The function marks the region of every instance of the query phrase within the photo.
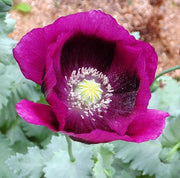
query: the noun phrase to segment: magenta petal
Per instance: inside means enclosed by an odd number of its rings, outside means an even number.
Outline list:
[[[96,129],[88,133],[77,134],[75,133],[63,131],[65,133],[70,136],[73,140],[91,144],[92,143],[104,143],[116,140],[122,140],[130,142],[138,142],[136,143],[147,141],[152,139],[153,140],[160,136],[165,126],[165,118],[169,116],[169,114],[168,113],[156,110],[149,110],[146,112],[137,114],[132,122],[129,120],[130,123],[126,132],[123,136],[122,134],[124,133],[119,133],[123,131],[118,131],[118,127],[120,130],[119,124],[116,129],[116,126],[114,122],[114,127],[112,124],[111,128],[113,128],[115,132],[110,132],[102,130]]]
[[[91,144],[98,143],[104,143],[116,140],[120,140],[124,138],[124,139],[128,139],[128,136],[123,136],[123,137],[118,135],[117,133],[104,131],[102,130],[96,129],[89,133],[78,134],[72,133],[67,132],[63,131],[64,133],[70,136],[73,140],[78,141],[85,143]]]
[[[127,130],[127,129],[129,125],[132,121],[132,119],[129,115],[129,117],[125,117],[113,118],[115,119],[110,118],[106,121],[111,129],[118,134],[118,135],[123,136]]]
[[[169,116],[169,114],[165,112],[157,110],[147,110],[147,112],[141,113],[136,114],[134,119],[132,123],[129,126],[127,130],[126,135],[127,135],[132,138],[132,141],[136,142],[140,142],[147,141],[151,139],[153,140],[160,136],[165,126],[165,118]]]
[[[66,105],[61,101],[59,100],[57,96],[54,92],[55,91],[51,91],[47,96],[46,98],[47,102],[51,105],[52,110],[55,114],[57,119],[60,124],[59,126],[59,130],[62,130],[64,128],[65,122],[65,118],[67,117],[68,109]]]
[[[59,129],[59,124],[57,120],[55,115],[50,106],[42,104],[36,103],[23,99],[16,105],[16,109],[19,116],[20,116],[26,121],[32,124],[37,125],[41,125],[45,126],[54,131],[58,131]]]
[[[69,76],[69,74],[71,74],[73,70],[78,70],[79,68],[86,67],[90,67],[95,68],[99,71],[101,71],[105,73],[109,70],[109,66],[110,67],[114,57],[115,46],[116,46],[115,42],[113,42],[105,41],[104,39],[92,36],[93,35],[76,34],[70,37],[63,46],[61,53],[61,58],[60,60],[61,64],[61,69],[63,76]]]
[[[14,49],[13,52],[15,58],[19,65],[21,70],[25,77],[41,85],[41,88],[49,105],[45,105],[24,100],[16,105],[17,112],[23,119],[30,123],[37,125],[43,125],[54,131],[60,131],[70,136],[72,139],[86,143],[99,143],[108,142],[116,140],[123,140],[133,142],[141,142],[156,138],[161,134],[165,124],[165,119],[168,115],[167,113],[155,110],[147,110],[147,108],[151,93],[149,88],[154,79],[155,72],[157,65],[157,56],[153,48],[148,44],[137,40],[132,36],[110,16],[100,11],[93,10],[88,12],[83,12],[59,18],[56,22],[43,28],[33,30],[24,36]],[[96,79],[101,85],[103,92],[101,99],[95,109],[91,110],[87,105],[79,101],[83,98],[76,97],[75,89],[80,81],[73,79],[73,82],[68,78],[72,75],[76,75],[77,79]],[[91,74],[79,76],[82,71],[82,67],[84,71],[88,68],[102,72],[92,77]],[[106,86],[107,81],[111,86]],[[105,76],[103,75],[107,75],[108,81]],[[72,73],[75,69],[76,73]]]
[[[82,34],[90,35],[94,35],[102,38],[109,41],[124,40],[122,41],[127,40],[132,37],[129,35],[128,31],[123,28],[123,27],[119,25],[113,17],[107,14],[106,14],[99,10],[93,10],[86,12],[82,12],[70,15],[57,19],[53,25],[48,28],[45,28],[48,34],[55,25],[56,31],[56,33],[67,32],[74,32],[74,34],[81,32],[82,32]],[[53,35],[54,34],[50,34],[52,39]]]
[[[62,34],[58,36],[56,42],[49,45],[46,60],[46,70],[43,81],[43,86],[45,90],[46,93],[44,94],[48,95],[53,89],[61,101],[66,102],[67,100],[67,91],[65,91],[65,88],[67,88],[67,82],[61,72],[60,63],[60,59],[62,47],[65,42],[70,35],[72,35],[68,33],[66,34]]]
[[[156,70],[158,61],[158,58],[154,48],[149,44],[142,41],[137,41],[137,45],[136,46],[137,48],[141,48],[142,50],[142,52],[140,56],[141,59],[144,59],[145,63],[145,70],[146,74],[148,77],[149,86],[151,85],[154,80]]]
[[[26,78],[32,80],[38,84],[41,84],[42,82],[42,78],[45,65],[45,59],[47,44],[45,40],[44,31],[43,29],[39,28],[37,29],[35,29],[25,35],[13,50],[13,53],[14,57],[18,63],[22,72]]]

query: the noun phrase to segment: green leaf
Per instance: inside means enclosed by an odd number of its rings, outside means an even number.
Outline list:
[[[24,153],[27,151],[27,147],[29,146],[33,146],[34,144],[29,140],[27,138],[21,127],[21,123],[26,122],[22,120],[21,121],[18,117],[18,120],[17,118],[14,122],[13,121],[11,126],[6,133],[7,138],[10,142],[10,144],[14,151]]]
[[[25,13],[29,13],[31,10],[31,8],[29,4],[25,3],[20,3],[14,7],[16,9],[20,11]]]
[[[66,140],[64,136],[59,135],[58,137],[53,136],[51,142],[48,146],[46,152],[48,153],[48,157],[51,158],[46,162],[45,163],[45,168],[43,169],[46,178],[53,178],[59,176],[63,177],[64,178],[89,178],[91,174],[91,168],[93,164],[93,162],[91,159],[92,154],[91,152],[92,146],[83,144],[78,142],[72,141],[72,144],[73,154],[76,160],[73,162],[70,161],[67,149],[67,144]]]
[[[0,124],[0,128],[4,129],[4,130],[9,128],[11,124],[11,122],[15,120],[17,115],[16,113],[15,106],[21,99],[28,99],[34,101],[40,100],[39,99],[41,94],[36,90],[36,86],[33,82],[26,79],[24,77],[21,73],[17,65],[8,65],[6,66],[2,64],[0,64],[0,69],[2,65],[2,68],[0,82],[2,82],[0,86],[0,99],[1,97],[0,104],[0,116],[1,120]],[[3,69],[4,66],[4,71]]]
[[[0,63],[4,64],[5,65],[15,64],[16,63],[13,57],[12,52],[12,48],[15,46],[16,42],[8,37],[8,34],[13,31],[15,22],[15,20],[9,18],[9,14],[8,14],[1,17],[0,18]]]
[[[113,164],[114,169],[115,167],[115,176],[114,174],[113,178],[140,178],[141,174],[142,175],[141,171],[139,171],[131,169],[130,165],[128,163],[124,163],[119,159],[115,158]]]
[[[0,77],[1,75],[0,81],[1,85],[0,86],[0,109],[2,109],[2,107],[7,105],[8,101],[8,97],[11,95],[11,91],[13,87],[9,84],[13,84],[16,79],[14,78],[14,74],[16,75],[15,67],[14,65],[10,65],[6,66],[0,63]]]
[[[0,0],[0,12],[6,12],[10,11],[13,3],[12,0]]]
[[[151,84],[150,89],[152,94],[154,92],[160,87],[160,81],[156,80]]]
[[[180,86],[177,81],[169,77],[162,77],[160,78],[162,87],[157,89],[153,94],[152,92],[152,96],[149,103],[149,108],[157,109],[165,111],[170,113],[171,116],[178,116],[180,113]]]
[[[16,177],[10,169],[9,171],[9,169],[5,163],[5,162],[8,158],[14,154],[13,150],[11,149],[10,149],[8,140],[0,133],[0,177],[5,178],[16,178]]]
[[[53,178],[59,176],[60,178],[60,176],[64,178],[89,178],[91,174],[91,168],[93,164],[93,162],[91,159],[92,154],[91,152],[92,146],[72,141],[74,142],[72,143],[73,149],[73,153],[76,159],[76,161],[75,162],[71,162],[67,151],[67,144],[66,140],[64,136],[58,135],[60,136],[53,136],[50,144],[48,144],[47,148],[42,150],[37,147],[33,147],[29,148],[27,154],[21,154],[17,153],[15,156],[11,156],[7,161],[8,166],[20,177],[29,178],[40,177],[44,175],[44,173],[46,178]]]
[[[32,125],[26,122],[22,122],[21,127],[22,125],[22,128],[25,133],[25,134],[29,140],[30,139],[34,143],[39,146],[43,147],[48,143],[49,143],[52,136],[53,135],[55,135],[55,133],[50,130],[46,127],[42,126]]]
[[[114,145],[110,144],[106,143],[108,144],[101,144],[95,145],[94,150],[93,157],[92,157],[94,161],[93,174],[94,177],[97,178],[109,178],[113,176],[114,172],[114,168],[111,166],[113,162],[114,150],[113,151]]]
[[[40,93],[36,90],[36,84],[24,78],[19,69],[17,65],[8,65],[0,64],[0,68],[3,70],[0,70],[1,75],[0,82],[1,82],[0,89],[0,121],[1,119],[0,126],[1,132],[5,134],[10,141],[13,149],[19,152],[24,152],[27,150],[27,146],[31,146],[32,142],[28,140],[23,130],[21,129],[23,128],[20,121],[21,120],[17,115],[15,108],[16,103],[17,103],[23,98],[35,101],[39,100],[40,97]],[[41,141],[45,141],[43,139],[43,137]],[[46,139],[45,136],[44,139]]]
[[[1,37],[0,40],[0,63],[5,65],[14,64],[15,64],[15,60],[13,58],[12,53],[12,49],[15,45],[17,43],[13,40],[8,38],[5,38]]]
[[[160,138],[160,140],[163,146],[166,147],[171,147],[177,144],[178,143],[180,143],[180,114],[178,117],[174,118],[169,118],[168,123]]]
[[[7,37],[5,38],[9,39],[8,36],[9,33],[13,31],[15,22],[17,22],[13,19],[9,18],[10,16],[11,15],[7,13],[3,13],[5,14],[0,15],[0,34],[1,38]],[[15,40],[10,39],[13,41]]]
[[[118,141],[114,143],[116,146],[117,154],[114,156],[119,159],[125,163],[129,163],[129,165],[133,170],[137,170],[142,171],[143,175],[148,175],[152,176],[155,175],[155,177],[162,178],[166,177],[167,178],[178,177],[180,169],[180,161],[178,156],[173,162],[167,164],[161,161],[159,157],[160,153],[162,152],[162,148],[161,144],[158,139],[157,141],[152,141],[141,143],[130,143],[121,141],[121,142]]]
[[[28,149],[28,153],[25,155],[17,153],[15,156],[11,156],[6,162],[9,167],[13,170],[14,173],[18,175],[18,177],[27,178],[25,177],[32,178],[40,178],[43,174],[42,170],[43,166],[44,159],[46,159],[43,156],[43,152],[37,147],[31,147],[29,148]]]

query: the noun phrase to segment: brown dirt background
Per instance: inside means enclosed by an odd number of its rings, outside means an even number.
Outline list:
[[[118,23],[126,28],[130,32],[139,31],[141,36],[141,40],[145,41],[149,43],[155,47],[159,59],[159,63],[157,73],[158,73],[168,68],[176,65],[180,65],[180,0],[132,0],[132,2],[129,0],[14,0],[14,5],[21,3],[28,3],[31,7],[31,13],[23,13],[16,10],[11,10],[11,17],[17,21],[16,23],[14,32],[9,36],[18,41],[19,41],[22,36],[32,29],[38,27],[42,27],[51,23],[55,20],[61,16],[83,11],[88,11],[92,9],[99,9],[106,13],[110,14],[116,19]],[[171,72],[170,75],[179,79],[180,79],[180,70],[176,70],[175,72]]]

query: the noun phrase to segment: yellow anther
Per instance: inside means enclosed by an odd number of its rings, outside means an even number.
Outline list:
[[[82,81],[76,86],[75,91],[76,92],[80,95],[81,99],[83,100],[85,105],[89,105],[97,103],[101,98],[103,91],[100,84],[94,81],[96,80],[92,79],[94,80],[87,80],[85,79]]]

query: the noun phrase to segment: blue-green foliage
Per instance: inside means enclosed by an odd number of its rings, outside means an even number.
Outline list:
[[[1,16],[1,12],[3,17],[4,13],[10,10],[11,10],[11,8],[13,4],[12,0],[0,0],[0,14]]]
[[[40,127],[31,126],[21,119],[18,116],[15,109],[15,105],[23,98],[29,99],[33,101],[38,101],[42,96],[37,88],[36,84],[24,78],[20,71],[20,70],[13,57],[12,50],[15,45],[16,45],[16,41],[8,37],[8,34],[13,31],[15,21],[9,18],[9,15],[6,11],[10,10],[10,1],[4,1],[0,1],[0,63],[0,177],[17,177],[13,172],[9,170],[4,161],[10,156],[18,152],[25,153],[28,146],[33,146],[37,145],[42,147],[46,145],[50,138],[53,133],[44,127]],[[5,7],[6,3],[8,7]]]
[[[155,141],[151,141],[143,143],[130,143],[122,141],[115,141],[111,143],[91,145],[87,145],[73,141],[72,142],[73,154],[76,160],[73,162],[69,161],[68,148],[64,135],[53,133],[44,127],[31,125],[19,118],[15,110],[15,106],[21,99],[25,98],[37,102],[41,102],[46,103],[39,89],[34,83],[24,78],[19,69],[12,55],[12,49],[17,42],[8,38],[8,34],[13,30],[14,22],[5,11],[0,16],[0,177],[12,178],[39,178],[43,177],[50,178],[58,177],[69,178],[132,178],[177,178],[180,174],[180,121],[180,87],[177,81],[169,77],[161,77],[157,83],[157,87],[161,81],[161,87],[156,90],[152,93],[152,97],[150,101],[149,108],[160,109],[169,112],[170,116],[167,120],[167,125],[162,135]],[[0,9],[9,9],[2,7],[0,3]]]
[[[76,162],[70,162],[67,150],[68,148],[65,136],[59,135],[57,136],[53,136],[50,143],[48,144],[46,148],[42,149],[38,148],[37,146],[31,147],[28,148],[28,152],[25,155],[17,153],[15,156],[12,156],[6,161],[8,166],[16,173],[21,177],[32,177],[32,178],[36,177],[40,177],[43,175],[48,178],[60,177],[67,178],[90,178],[91,176],[91,168],[93,165],[93,161],[91,160],[92,154],[92,145],[85,145],[81,143],[75,142],[74,141],[72,145],[73,147],[73,153],[76,158]]]

